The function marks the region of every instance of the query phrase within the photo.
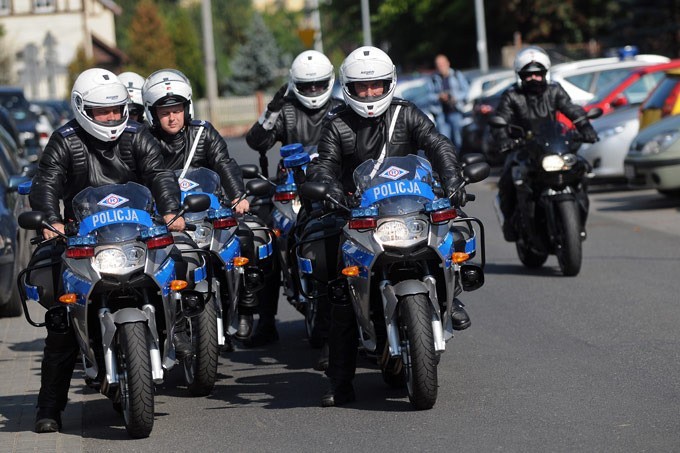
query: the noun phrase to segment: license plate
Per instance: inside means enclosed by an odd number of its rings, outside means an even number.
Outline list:
[[[629,164],[624,165],[624,173],[626,178],[631,180],[635,178],[635,167]]]

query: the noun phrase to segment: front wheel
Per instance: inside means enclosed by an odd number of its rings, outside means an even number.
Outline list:
[[[429,409],[433,407],[437,398],[438,379],[437,374],[437,355],[434,350],[434,345],[432,327],[433,309],[428,297],[423,294],[407,295],[400,299],[399,307],[400,323],[400,337],[402,349],[402,359],[406,376],[407,387],[409,399],[412,405],[419,410]]]
[[[152,380],[149,350],[149,339],[147,333],[147,327],[144,322],[121,324],[118,329],[118,345],[117,350],[118,370],[120,385],[120,405],[124,418],[127,432],[133,438],[145,438],[149,436],[152,430],[154,422],[154,390]]]
[[[190,319],[192,344],[195,354],[184,359],[185,376],[190,393],[194,396],[206,396],[211,392],[216,381],[219,350],[217,335],[217,312],[214,305],[214,301],[210,300],[206,305],[202,313]]]
[[[574,201],[566,201],[558,204],[558,209],[559,217],[556,221],[558,243],[556,253],[561,270],[565,276],[576,276],[580,271],[582,259],[582,245],[580,233],[580,213],[578,207]]]

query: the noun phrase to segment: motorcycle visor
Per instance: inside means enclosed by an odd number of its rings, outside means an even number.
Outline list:
[[[309,97],[315,97],[319,96],[323,94],[329,89],[329,85],[330,79],[324,79],[324,80],[305,82],[295,82],[295,88],[299,94]]]
[[[108,106],[100,106],[92,107],[86,106],[84,110],[87,117],[89,117],[92,122],[98,125],[106,127],[116,127],[128,121],[127,109],[125,109],[125,104],[122,105]]]
[[[373,102],[381,100],[390,94],[391,80],[382,79],[378,80],[355,81],[346,83],[346,91],[352,99],[362,102]]]

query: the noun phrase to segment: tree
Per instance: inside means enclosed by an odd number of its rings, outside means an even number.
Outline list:
[[[177,68],[185,74],[191,82],[193,94],[194,98],[199,98],[203,96],[206,90],[205,83],[205,74],[203,61],[201,40],[196,25],[192,20],[187,10],[178,7],[173,13],[169,21],[169,29],[174,30],[181,30],[181,33],[172,33],[173,46],[176,52]]]
[[[12,59],[10,54],[6,48],[4,39],[5,35],[4,27],[0,23],[0,84],[10,85],[13,81],[12,72]]]
[[[229,92],[239,95],[249,95],[256,91],[261,91],[270,87],[278,78],[280,65],[279,50],[272,34],[266,26],[261,15],[257,14],[253,15],[252,21],[247,33],[248,40],[237,49],[231,65],[232,75],[227,84]]]
[[[134,16],[127,31],[130,46],[127,52],[130,60],[125,70],[137,72],[144,77],[159,69],[176,67],[176,56],[172,38],[162,18],[156,5],[150,0],[142,0],[136,7]]]
[[[68,66],[68,74],[69,80],[68,87],[72,87],[80,73],[88,69],[95,67],[96,63],[94,58],[87,58],[85,50],[82,45],[78,47],[74,58]]]

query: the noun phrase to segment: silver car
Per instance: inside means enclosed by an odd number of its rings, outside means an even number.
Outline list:
[[[599,136],[599,141],[593,144],[583,143],[578,153],[590,163],[592,170],[588,176],[594,182],[626,182],[623,163],[631,143],[639,131],[638,106],[627,106],[616,110],[609,114],[593,120],[592,124]]]

